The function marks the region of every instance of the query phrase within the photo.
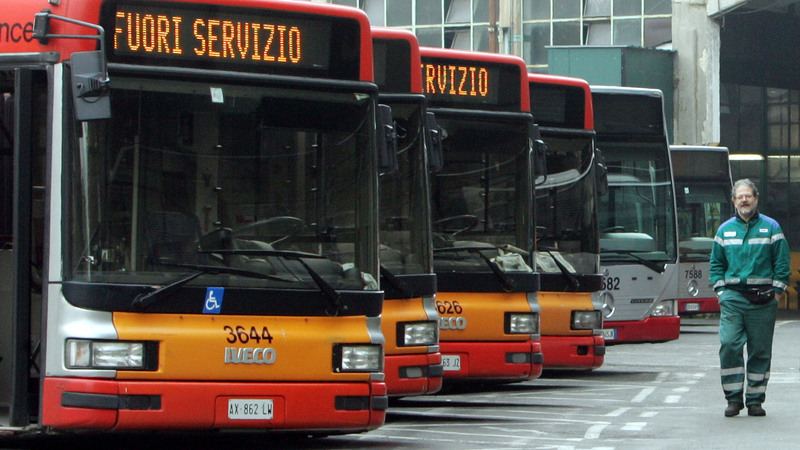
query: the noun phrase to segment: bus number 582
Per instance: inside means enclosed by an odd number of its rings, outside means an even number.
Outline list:
[[[618,277],[608,277],[603,280],[605,290],[619,290],[620,288],[620,278]]]

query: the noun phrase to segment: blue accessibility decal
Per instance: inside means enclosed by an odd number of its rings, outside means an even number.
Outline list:
[[[204,314],[219,314],[221,310],[224,294],[224,288],[220,287],[208,287],[205,299],[203,311]]]

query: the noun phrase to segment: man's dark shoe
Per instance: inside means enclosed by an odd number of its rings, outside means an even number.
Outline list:
[[[730,417],[737,416],[742,409],[744,408],[744,404],[736,402],[729,402],[727,408],[726,408],[724,413],[725,417]]]
[[[764,410],[760,404],[754,404],[748,406],[748,415],[751,416],[765,416],[766,414],[765,410]]]

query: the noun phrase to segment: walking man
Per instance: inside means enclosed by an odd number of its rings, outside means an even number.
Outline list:
[[[726,417],[736,416],[747,405],[749,416],[762,416],[767,415],[762,406],[770,373],[771,355],[774,329],[777,311],[777,299],[787,289],[790,275],[790,256],[789,247],[779,224],[773,219],[757,212],[758,192],[756,185],[748,178],[734,182],[732,197],[736,212],[735,216],[722,224],[715,235],[710,262],[710,281],[718,296],[720,308],[720,373],[723,390],[728,403],[724,413]],[[743,353],[745,343],[747,347],[747,361],[745,365]],[[745,377],[747,381],[747,390],[745,395]]]

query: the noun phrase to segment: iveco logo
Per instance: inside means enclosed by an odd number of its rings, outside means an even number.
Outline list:
[[[224,360],[225,364],[273,364],[276,359],[276,351],[271,348],[244,348],[226,347]]]
[[[653,303],[655,299],[649,298],[633,298],[635,299],[631,299],[630,303],[632,304],[636,304]]]
[[[460,317],[439,317],[439,329],[447,329],[456,330],[454,329],[462,330],[466,328],[467,324],[466,318]]]

